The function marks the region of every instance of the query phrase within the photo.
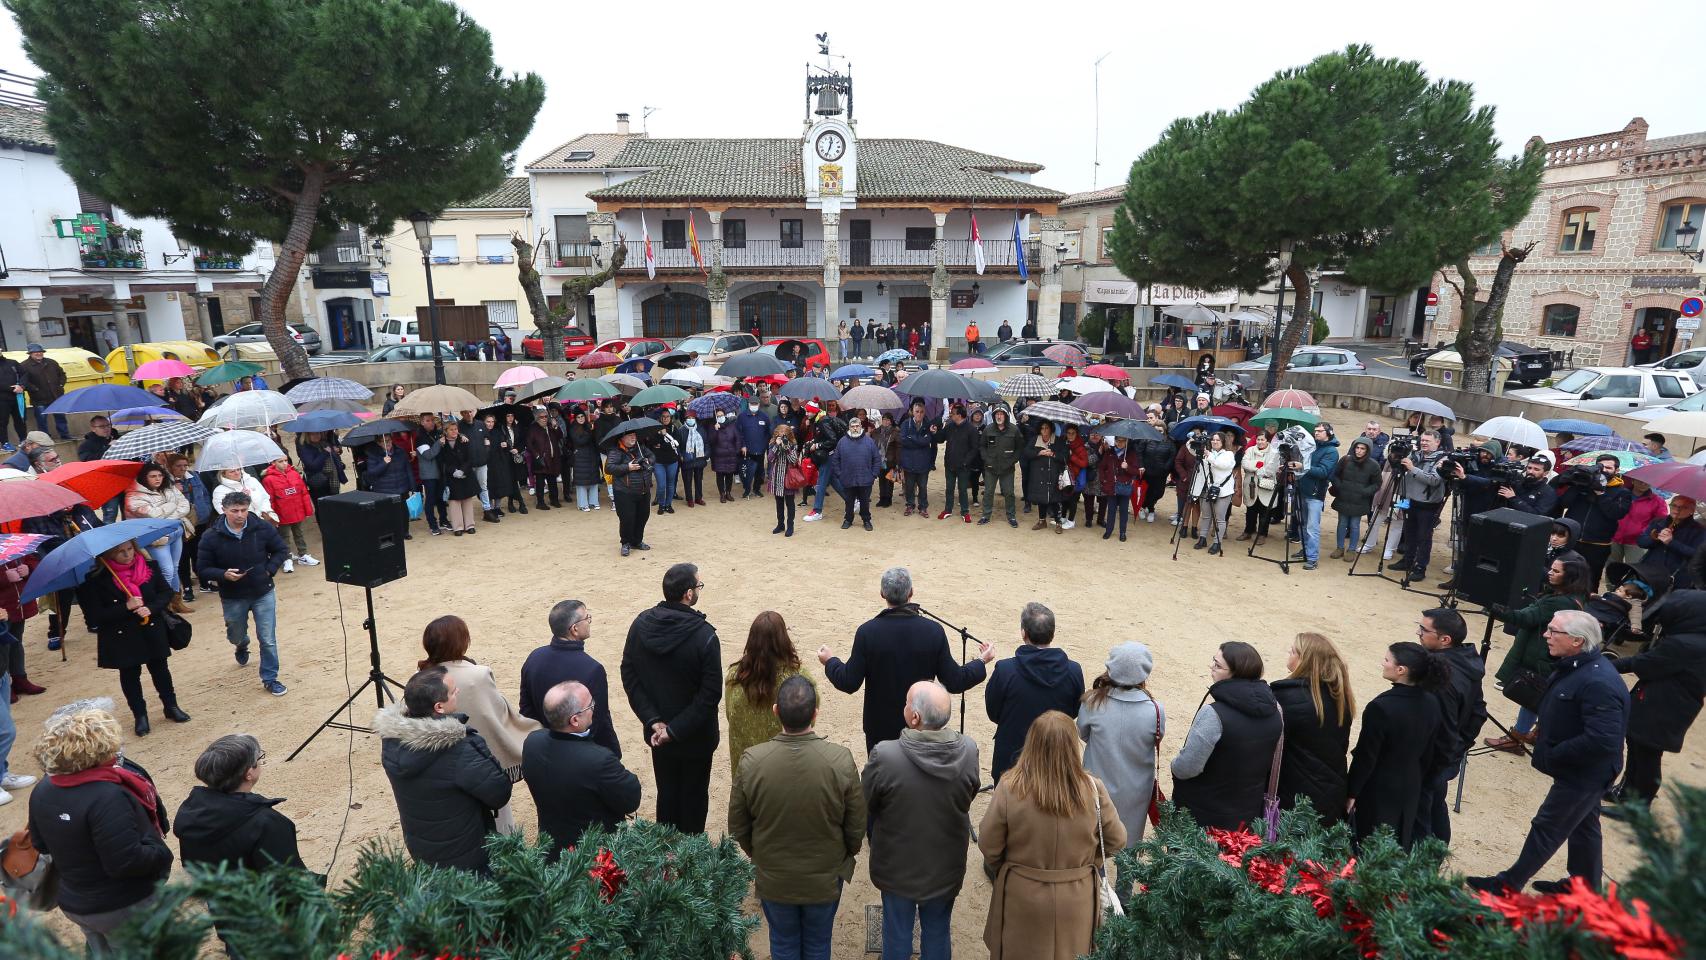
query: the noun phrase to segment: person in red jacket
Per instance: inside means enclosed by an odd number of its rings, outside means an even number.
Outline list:
[[[272,501],[273,508],[279,519],[278,528],[280,536],[288,545],[294,541],[295,553],[286,559],[283,568],[284,572],[294,572],[294,561],[309,566],[317,566],[320,562],[309,553],[302,527],[303,522],[314,513],[313,501],[303,477],[294,467],[288,457],[281,457],[270,465],[263,476],[262,483]]]

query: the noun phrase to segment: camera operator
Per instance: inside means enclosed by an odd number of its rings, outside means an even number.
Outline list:
[[[1505,459],[1503,446],[1499,440],[1487,440],[1476,447],[1469,459],[1454,458],[1454,464],[1462,466],[1459,492],[1463,517],[1467,518],[1499,506],[1496,494],[1497,484],[1495,474],[1511,473],[1521,469],[1520,464]]]
[[[1526,461],[1522,478],[1516,479],[1500,478],[1499,485],[1493,490],[1499,506],[1543,516],[1551,516],[1558,501],[1557,494],[1547,482],[1546,476],[1549,468],[1549,461],[1537,455]]]
[[[1287,464],[1297,476],[1298,508],[1297,512],[1303,548],[1292,558],[1304,560],[1304,571],[1317,569],[1319,555],[1320,525],[1328,485],[1338,458],[1338,444],[1330,424],[1323,422],[1315,425],[1313,433],[1316,444],[1307,465],[1294,459]]]
[[[1403,539],[1405,551],[1397,566],[1407,571],[1411,581],[1423,579],[1432,553],[1433,535],[1440,517],[1446,491],[1446,480],[1455,476],[1457,472],[1448,467],[1446,476],[1441,474],[1440,467],[1446,455],[1440,448],[1440,435],[1431,429],[1419,435],[1416,448],[1398,462],[1404,471],[1399,483],[1397,508],[1404,511]]]
[[[1595,585],[1599,582],[1620,522],[1631,509],[1633,494],[1619,475],[1619,462],[1615,456],[1605,455],[1597,458],[1593,466],[1579,465],[1566,468],[1557,479],[1558,502],[1564,516],[1581,525],[1576,548],[1590,565]]]

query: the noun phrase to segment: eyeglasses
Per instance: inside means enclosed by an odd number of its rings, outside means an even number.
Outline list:
[[[254,766],[258,767],[266,764],[267,758],[267,754],[262,750],[257,757]]]
[[[1579,639],[1567,631],[1554,628],[1547,626],[1543,631],[1546,635],[1563,636],[1569,637],[1573,639]]]
[[[594,701],[589,700],[588,704],[582,709],[574,712],[571,717],[577,716],[592,711],[596,705]]]
[[[697,582],[694,586],[694,590],[702,590],[705,588],[705,584],[702,582]]]

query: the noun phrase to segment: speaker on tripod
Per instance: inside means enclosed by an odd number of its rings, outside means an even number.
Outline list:
[[[1508,508],[1499,508],[1470,516],[1466,524],[1463,552],[1459,567],[1454,573],[1460,597],[1484,607],[1499,605],[1511,608],[1523,605],[1524,593],[1537,590],[1543,581],[1545,559],[1553,518]]]

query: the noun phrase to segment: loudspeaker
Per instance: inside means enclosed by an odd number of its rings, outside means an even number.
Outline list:
[[[1544,564],[1553,518],[1506,508],[1498,508],[1468,517],[1460,565],[1454,572],[1459,596],[1481,606],[1501,605],[1514,608],[1523,605],[1525,591],[1536,591],[1544,581]]]
[[[316,505],[316,515],[323,539],[325,576],[328,581],[364,587],[375,587],[407,576],[404,546],[408,520],[407,508],[400,496],[362,491],[355,491],[322,498]]]

